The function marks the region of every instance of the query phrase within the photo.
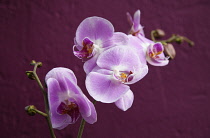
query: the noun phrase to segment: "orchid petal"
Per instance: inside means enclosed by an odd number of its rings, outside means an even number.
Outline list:
[[[113,79],[111,75],[107,75],[101,74],[97,72],[92,72],[90,73],[89,73],[86,79],[86,87],[89,93],[95,100],[100,101],[104,103],[112,103],[118,100],[122,95],[126,93],[129,88],[129,86],[125,85],[120,82]]]
[[[147,59],[148,63],[149,63],[154,66],[164,66],[168,64],[169,62],[169,61],[167,58],[166,59],[164,54],[160,54],[159,56],[163,59],[157,60],[156,58],[156,60],[151,58],[147,56]]]
[[[133,48],[126,46],[118,46],[111,48],[107,50],[100,54],[99,58],[98,56],[97,64],[99,67],[110,70],[128,71],[132,71],[140,67],[141,63],[138,56],[134,50],[131,49]]]
[[[97,120],[97,114],[94,106],[92,102],[88,101],[89,106],[90,108],[91,114],[88,116],[83,115],[85,114],[81,114],[85,121],[91,124],[95,123]]]
[[[148,67],[149,66],[145,65],[142,67],[137,69],[134,73],[133,75],[132,73],[130,77],[132,77],[132,80],[124,83],[127,84],[133,84],[137,82],[143,78],[145,77],[148,72]]]
[[[75,75],[74,75],[73,71],[67,68],[59,67],[53,69],[49,72],[48,72],[45,78],[46,83],[48,79],[50,78],[54,78],[57,79],[62,77],[60,76],[67,76],[70,80],[71,78],[71,81],[75,83],[76,84],[77,84],[77,80]]]
[[[97,66],[96,62],[99,55],[98,53],[95,55],[90,59],[84,63],[83,68],[86,74],[88,74]]]
[[[132,17],[129,12],[126,13],[127,19],[127,20],[130,26],[134,25],[133,24],[133,20]]]
[[[67,115],[59,115],[57,112],[57,108],[59,104],[59,99],[58,95],[61,90],[59,84],[57,80],[53,78],[49,78],[47,81],[48,91],[48,97],[50,112],[51,112],[50,116],[52,124],[52,127],[56,129],[61,129],[65,127],[69,124],[70,124],[71,120],[71,118]]]
[[[124,111],[128,110],[132,105],[133,103],[134,97],[133,92],[129,89],[120,99],[115,102],[115,105],[120,109]]]
[[[82,94],[78,95],[74,95],[74,97],[73,97],[75,101],[79,107],[79,110],[82,116],[90,116],[91,114],[91,112],[90,107],[88,102],[89,100],[83,95],[85,94]]]
[[[82,42],[85,37],[87,37],[92,41],[99,45],[104,41],[112,37],[114,32],[114,28],[112,24],[107,20],[103,18],[99,17],[89,17],[82,21],[78,27],[76,33],[76,40],[79,45],[82,45]]]
[[[140,10],[137,10],[134,15],[133,19],[133,23],[134,25],[133,26],[135,31],[138,31],[140,24]]]
[[[143,42],[136,37],[131,35],[128,35],[129,41],[128,43],[129,47],[135,48],[134,49],[138,55],[140,60],[142,64],[142,65],[146,65],[146,49],[145,51],[143,44],[144,46],[144,42]]]

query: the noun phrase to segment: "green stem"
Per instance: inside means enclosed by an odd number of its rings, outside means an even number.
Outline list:
[[[155,34],[155,30],[154,30],[152,31],[151,32],[151,37],[152,41],[156,42],[156,40],[154,34]]]
[[[50,118],[49,111],[49,106],[48,102],[47,93],[44,88],[37,74],[36,75],[36,71],[37,67],[41,65],[41,62],[37,62],[34,66],[33,74],[35,79],[40,87],[42,91],[44,99],[45,107],[45,109],[47,116],[46,118],[50,132],[52,138],[56,138],[56,137],[53,130]]]
[[[45,117],[47,117],[49,116],[45,113],[37,109],[33,109],[35,112]]]
[[[175,35],[172,35],[169,39],[160,41],[162,43],[169,43],[177,41],[175,40],[180,36]]]
[[[77,138],[81,138],[82,136],[85,124],[86,123],[84,119],[82,119],[81,122],[78,134]]]

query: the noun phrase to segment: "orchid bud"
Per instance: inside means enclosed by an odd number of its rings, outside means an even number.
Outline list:
[[[35,80],[35,78],[32,71],[26,71],[26,75],[27,75],[29,79],[34,80]]]
[[[165,36],[165,32],[161,29],[156,29],[154,35],[155,38],[160,38]]]
[[[164,52],[165,56],[169,56],[170,58],[168,59],[174,59],[176,55],[176,52],[173,45],[171,43],[167,43],[169,44],[164,45]]]
[[[36,63],[35,59],[34,61],[33,59],[30,64],[31,65],[35,65]]]
[[[37,65],[38,68],[42,67],[42,62],[38,62],[38,67]]]
[[[33,105],[30,105],[25,107],[25,111],[26,111],[28,115],[33,116],[37,113],[35,112],[37,111],[33,110],[37,108]]]

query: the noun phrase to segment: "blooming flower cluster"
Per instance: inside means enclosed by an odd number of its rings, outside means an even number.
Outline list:
[[[168,59],[164,56],[163,52],[164,48],[161,43],[156,43],[148,39],[144,36],[143,28],[140,23],[140,11],[136,10],[133,19],[129,13],[127,13],[127,17],[131,27],[130,31],[128,35],[120,32],[115,32],[112,24],[107,20],[103,18],[99,17],[90,17],[83,20],[76,31],[75,44],[73,48],[74,55],[85,62],[84,65],[84,70],[87,74],[86,81],[86,87],[90,95],[97,101],[105,103],[115,103],[117,107],[125,111],[126,110],[131,107],[134,98],[133,93],[130,89],[129,84],[133,84],[140,80],[148,73],[148,69],[147,62],[153,65],[158,66],[163,66],[168,64]]]
[[[89,94],[97,101],[104,103],[114,103],[121,110],[125,111],[131,107],[134,99],[134,95],[129,85],[137,82],[143,78],[148,72],[148,67],[147,62],[152,65],[157,66],[163,66],[168,64],[168,58],[163,54],[164,46],[160,43],[156,43],[146,38],[143,31],[143,28],[140,23],[140,11],[136,10],[133,19],[129,13],[126,14],[131,28],[128,35],[121,32],[115,32],[112,23],[105,19],[100,17],[91,17],[87,18],[81,22],[77,29],[73,49],[74,55],[85,62],[83,67],[86,74],[86,79],[85,83]],[[75,76],[71,70],[64,68],[55,68],[46,75],[46,81],[48,88],[48,95],[51,117],[53,128],[61,129],[75,122],[80,115],[88,122],[92,124],[97,121],[96,112],[94,106],[85,96],[77,85],[77,81]]]

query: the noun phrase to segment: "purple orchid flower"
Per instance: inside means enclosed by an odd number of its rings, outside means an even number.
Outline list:
[[[96,65],[96,61],[100,53],[105,50],[113,46],[120,44],[126,44],[128,39],[126,34],[118,32],[114,33],[114,28],[112,24],[107,20],[103,18],[99,17],[89,17],[82,21],[80,25],[78,27],[76,33],[75,44],[73,48],[73,52],[76,57],[83,60],[87,60],[84,64],[84,69],[87,75]]]
[[[127,19],[131,27],[131,29],[129,33],[133,35],[134,36],[138,36],[136,37],[140,36],[138,35],[145,36],[144,33],[143,28],[140,23],[140,10],[137,10],[134,14],[133,19],[131,15],[129,15],[131,14],[127,12]]]
[[[165,57],[164,52],[163,54],[164,48],[162,44],[162,43],[159,42],[157,43],[152,44],[148,47],[147,52],[147,60],[151,65],[158,66],[164,66],[168,64],[169,62],[169,57]]]
[[[96,101],[100,101],[104,103],[111,103],[115,102],[118,108],[119,108],[125,111],[126,110],[131,106],[133,102],[133,98],[132,94],[133,94],[128,85],[128,84],[132,84],[138,81],[144,77],[148,72],[148,68],[147,65],[142,63],[139,57],[134,49],[128,46],[116,46],[105,51],[99,55],[99,56],[96,63],[101,68],[94,72],[90,72],[87,76],[86,81],[86,87],[89,93]]]
[[[67,125],[75,123],[81,115],[88,123],[92,124],[96,122],[97,120],[97,116],[95,108],[92,102],[89,101],[86,96],[82,93],[81,89],[77,86],[77,80],[74,74],[70,69],[59,67],[60,68],[55,68],[48,72],[45,79],[47,84],[48,90],[48,98],[49,102],[50,116],[52,124],[52,127],[56,129],[62,129],[66,127]]]
[[[129,40],[128,43],[129,46],[135,49],[135,50],[141,58],[142,62],[146,62],[146,61],[152,65],[157,66],[164,66],[168,64],[169,62],[168,57],[165,57],[164,52],[163,54],[164,48],[162,44],[158,42],[156,43],[142,36],[134,37],[136,36],[128,35]]]

